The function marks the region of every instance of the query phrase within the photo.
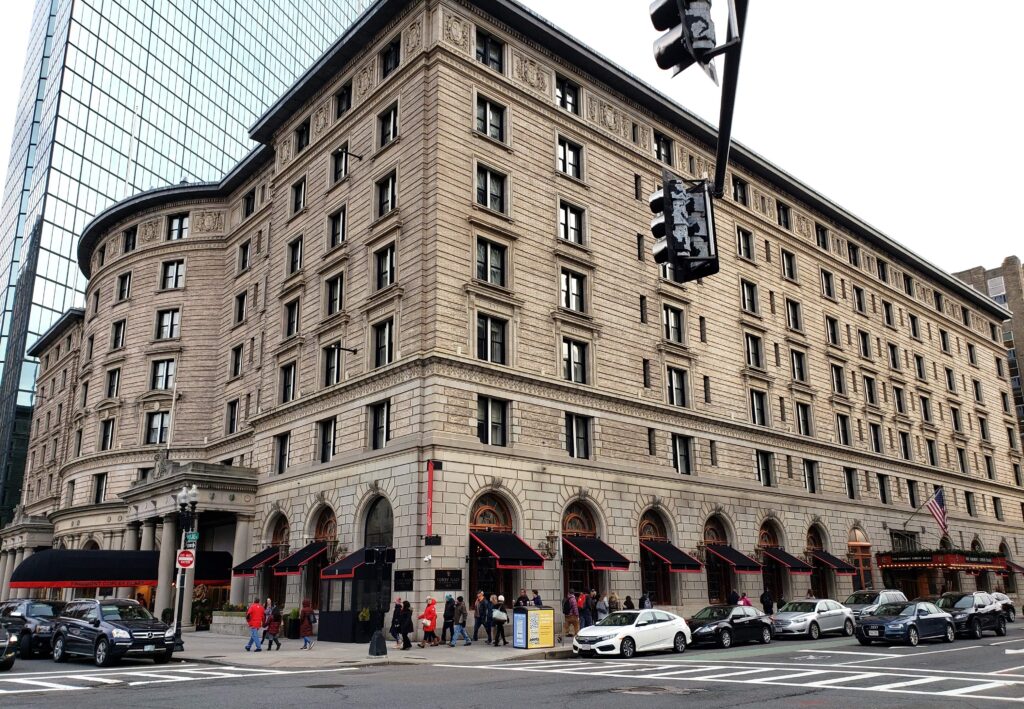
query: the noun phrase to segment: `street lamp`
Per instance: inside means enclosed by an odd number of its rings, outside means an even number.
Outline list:
[[[196,511],[198,499],[198,493],[195,483],[189,489],[184,485],[175,498],[179,508],[178,517],[179,527],[182,534],[182,541],[181,548],[185,548],[185,541],[188,533],[192,532],[198,516]],[[184,647],[181,635],[186,570],[181,567],[178,571],[176,613],[174,641],[175,651],[183,651]]]

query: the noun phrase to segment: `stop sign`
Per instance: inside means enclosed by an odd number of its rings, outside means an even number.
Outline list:
[[[180,569],[185,569],[192,568],[195,563],[195,554],[193,550],[182,549],[177,551],[176,563],[176,567]]]

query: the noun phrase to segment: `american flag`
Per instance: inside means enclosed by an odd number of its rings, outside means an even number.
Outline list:
[[[939,487],[926,505],[929,511],[935,519],[944,535],[948,533],[946,509],[943,489]]]

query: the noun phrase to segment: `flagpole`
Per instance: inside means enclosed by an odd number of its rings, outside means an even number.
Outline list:
[[[931,500],[935,498],[939,491],[943,489],[941,486],[934,489],[932,494],[921,505],[917,507],[911,515],[907,518],[903,524],[903,530],[906,531],[909,523]]]

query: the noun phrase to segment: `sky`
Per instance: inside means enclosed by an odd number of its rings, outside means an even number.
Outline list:
[[[1024,27],[1024,3],[1007,0],[904,0],[897,2],[843,0],[751,0],[741,64],[733,136],[738,141],[936,265],[953,272],[978,265],[994,267],[1010,254],[1024,255],[1012,215],[1016,167],[1024,163],[1024,94],[1020,77],[1024,64],[1024,45],[992,29]],[[659,34],[650,23],[647,0],[521,0],[530,8],[709,122],[717,125],[720,90],[695,66],[675,78],[655,66],[651,45]],[[4,0],[4,21],[0,27],[0,63],[8,69],[0,74],[0,166],[6,166],[22,73],[33,0]],[[712,0],[720,39],[725,39],[725,0]],[[992,202],[984,202],[985,189],[998,187]]]

